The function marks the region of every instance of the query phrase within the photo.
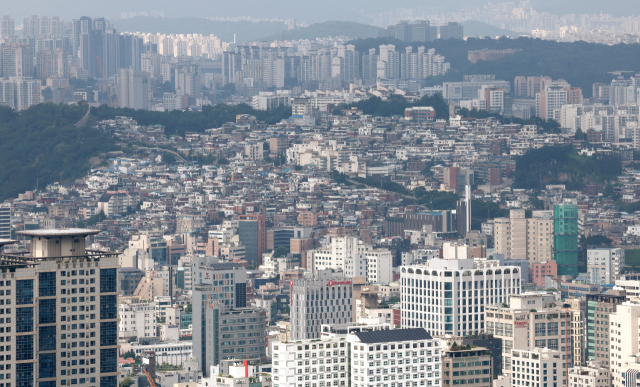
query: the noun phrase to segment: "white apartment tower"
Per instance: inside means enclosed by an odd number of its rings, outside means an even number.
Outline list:
[[[587,254],[587,271],[590,276],[591,283],[603,285],[612,284],[620,277],[621,271],[625,265],[625,250],[621,248],[597,248],[595,249],[588,249]]]
[[[553,259],[553,220],[551,216],[544,213],[537,217],[525,219],[525,210],[519,209],[510,210],[510,218],[494,218],[494,239],[495,253],[504,254],[506,259],[525,259],[532,263],[541,263]]]
[[[422,327],[434,335],[450,334],[456,336],[464,336],[470,333],[485,331],[485,308],[490,305],[501,303],[508,303],[511,295],[521,294],[521,273],[518,267],[500,266],[498,261],[479,259],[436,259],[429,260],[426,265],[401,267],[401,319],[403,328]]]

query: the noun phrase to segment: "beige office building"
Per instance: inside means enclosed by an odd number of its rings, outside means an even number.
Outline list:
[[[503,373],[507,374],[511,372],[511,361],[510,354],[512,349],[536,348],[547,348],[560,351],[567,357],[567,362],[569,366],[573,365],[572,361],[571,336],[566,330],[566,326],[570,321],[570,312],[565,312],[554,294],[538,293],[526,293],[519,295],[512,295],[510,299],[510,305],[499,304],[486,307],[486,327],[485,332],[503,340]]]
[[[533,263],[541,263],[553,259],[553,220],[550,214],[543,212],[536,212],[535,217],[527,219],[525,216],[525,210],[521,209],[514,209],[510,211],[510,218],[498,218],[494,219],[494,242],[495,252],[499,254],[504,254],[507,259],[525,259]]]

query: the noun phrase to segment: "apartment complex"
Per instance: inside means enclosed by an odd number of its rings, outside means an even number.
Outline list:
[[[509,302],[510,296],[520,294],[521,286],[520,270],[518,267],[500,266],[498,261],[479,259],[444,259],[436,258],[428,261],[426,265],[408,266],[401,267],[401,298],[402,328],[421,327],[436,335],[450,334],[456,336],[464,336],[470,333],[485,330],[485,308],[490,305]]]
[[[532,263],[542,263],[553,259],[553,221],[550,214],[543,212],[536,212],[537,217],[526,219],[524,209],[512,209],[509,218],[494,218],[494,242],[495,252],[499,254],[504,254],[507,259],[518,260],[526,260]]]

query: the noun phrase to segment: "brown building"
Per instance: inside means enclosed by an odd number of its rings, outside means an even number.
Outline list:
[[[492,383],[493,360],[489,349],[482,347],[460,346],[452,347],[448,350],[442,352],[442,362],[443,372],[442,374],[443,386],[463,385],[467,385],[471,384],[475,387],[490,387]]]
[[[284,154],[289,146],[288,139],[286,136],[277,136],[279,137],[274,137],[270,138],[270,153],[273,154]]]
[[[317,225],[317,218],[318,218],[317,214],[308,211],[303,211],[305,212],[300,212],[298,215],[298,222],[301,226],[308,227],[312,227]]]

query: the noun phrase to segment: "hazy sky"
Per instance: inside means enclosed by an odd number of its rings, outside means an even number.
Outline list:
[[[298,0],[136,0],[29,0],[14,1],[4,0],[1,12],[17,19],[16,24],[22,24],[22,19],[32,14],[51,16],[59,16],[66,21],[83,15],[92,16],[107,16],[113,19],[120,18],[121,12],[146,12],[159,11],[164,13],[165,17],[182,17],[189,16],[212,17],[226,17],[249,16],[260,18],[294,18],[307,23],[331,20],[350,20],[369,23],[381,12],[389,12],[398,8],[437,7],[442,11],[451,11],[459,8],[466,2],[467,11],[487,3],[487,0],[397,0],[393,1],[383,0],[324,0],[320,1]],[[640,15],[640,0],[531,0],[531,4],[538,10],[560,14],[573,13],[611,13],[618,16]],[[495,4],[503,0],[493,0]],[[519,0],[510,0],[517,4]]]

